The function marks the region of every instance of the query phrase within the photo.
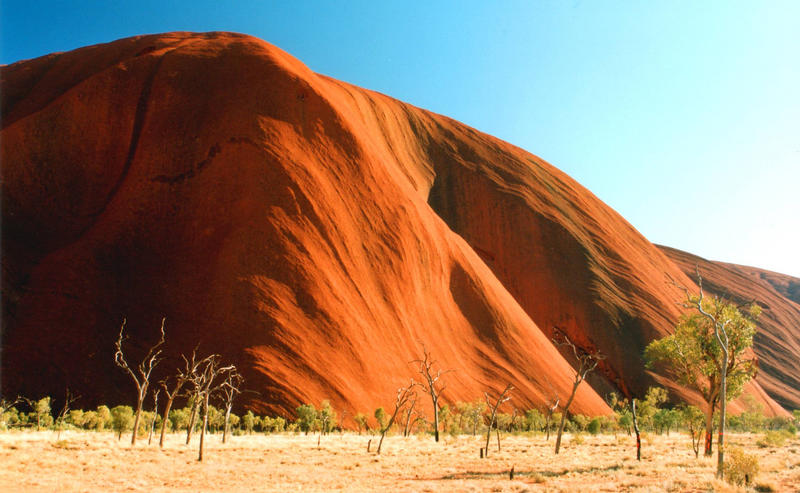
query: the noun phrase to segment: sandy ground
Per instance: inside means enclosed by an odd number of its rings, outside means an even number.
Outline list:
[[[204,462],[197,462],[197,441],[186,447],[184,435],[170,435],[164,449],[141,442],[131,448],[128,434],[119,442],[112,433],[64,432],[59,442],[53,432],[0,432],[0,491],[248,491],[514,491],[608,491],[744,491],[714,480],[715,459],[694,458],[687,435],[652,436],[645,439],[643,461],[635,461],[633,440],[626,436],[583,436],[583,444],[576,444],[568,434],[560,455],[553,455],[553,438],[549,443],[540,435],[502,437],[502,452],[497,452],[494,436],[488,459],[478,458],[483,439],[470,436],[446,437],[437,445],[430,436],[387,437],[380,456],[375,455],[376,436],[351,434],[324,436],[318,449],[317,437],[291,434],[236,436],[223,445],[219,434],[208,439]],[[800,491],[800,437],[779,448],[763,449],[756,446],[757,435],[730,435],[729,441],[758,456],[761,471],[755,483],[772,487],[774,491]],[[515,479],[509,480],[509,469],[515,467]],[[372,453],[365,450],[372,439]]]

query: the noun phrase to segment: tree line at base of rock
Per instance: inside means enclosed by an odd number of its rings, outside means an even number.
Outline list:
[[[112,431],[118,435],[131,432],[133,422],[133,407],[125,405],[111,407],[102,405],[93,410],[72,409],[59,422],[51,409],[52,398],[46,397],[5,407],[0,419],[0,429]],[[279,416],[260,416],[248,411],[241,415],[230,413],[230,427],[234,436],[257,433],[337,434],[346,431],[339,422],[339,414],[326,400],[317,407],[309,403],[298,407],[298,417],[294,420]],[[659,435],[679,432],[689,434],[703,426],[703,413],[698,407],[683,405],[665,408],[665,389],[654,387],[649,390],[637,409],[638,419],[643,431]],[[629,405],[612,393],[607,400],[615,412],[608,416],[569,415],[564,430],[571,433],[632,435],[632,422]],[[486,400],[441,405],[440,411],[440,427],[444,434],[451,436],[468,435],[477,436],[486,432],[488,419]],[[747,410],[738,415],[727,415],[727,428],[737,432],[763,433],[783,430],[794,436],[800,424],[800,410],[795,410],[792,417],[768,417],[763,414],[763,406],[751,397],[745,396],[745,405]],[[538,409],[496,413],[496,426],[502,433],[519,434],[546,434],[546,413]],[[378,434],[387,423],[386,411],[381,407],[368,415],[360,412],[353,415],[358,434]],[[424,415],[413,416],[410,428],[406,434],[406,421],[397,421],[389,431],[401,436],[422,434],[433,435],[432,424]],[[170,410],[165,430],[170,433],[187,432],[193,407],[190,401],[186,406]],[[161,431],[162,415],[144,410],[138,431],[140,436],[148,435],[154,421],[156,431]],[[224,409],[209,405],[208,431],[213,435],[224,429]],[[554,431],[562,414],[557,411],[551,418],[550,431]],[[194,424],[194,431],[198,432],[201,425],[199,421]]]

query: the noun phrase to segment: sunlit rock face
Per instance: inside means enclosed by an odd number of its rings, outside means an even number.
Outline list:
[[[291,56],[258,39],[233,33],[173,33],[131,38],[9,65],[2,72],[3,330],[2,381],[4,392],[61,395],[67,385],[88,404],[129,401],[132,383],[113,364],[113,343],[126,316],[132,360],[155,339],[161,317],[166,317],[167,345],[157,379],[173,371],[184,352],[217,353],[237,366],[247,379],[241,403],[260,412],[291,414],[298,404],[328,399],[348,416],[392,403],[397,388],[416,375],[414,361],[426,347],[446,374],[445,402],[475,400],[512,382],[515,408],[542,407],[554,394],[566,399],[574,376],[568,353],[550,343],[555,326],[565,331],[579,346],[608,356],[588,384],[580,387],[571,411],[588,415],[610,412],[601,395],[612,390],[635,396],[663,377],[645,372],[641,351],[650,340],[667,334],[679,315],[680,291],[666,282],[668,278],[692,285],[681,269],[606,205],[566,175],[532,154],[447,118],[313,72]],[[782,412],[756,382],[750,390],[771,410]],[[770,380],[770,393],[782,391]]]

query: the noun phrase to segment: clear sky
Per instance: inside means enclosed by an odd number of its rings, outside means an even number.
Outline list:
[[[34,1],[3,0],[0,6],[0,62],[5,63],[139,34],[179,30],[198,31],[223,30],[253,34],[291,53],[315,71],[380,92],[454,118],[533,152],[571,175],[623,215],[651,241],[683,249],[707,258],[758,266],[800,277],[800,1],[525,1],[381,1],[321,2],[220,1]]]

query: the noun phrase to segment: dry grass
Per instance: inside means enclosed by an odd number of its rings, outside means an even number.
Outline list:
[[[209,438],[205,461],[197,463],[196,439],[188,448],[180,435],[171,435],[164,450],[143,443],[132,449],[125,435],[120,442],[110,433],[64,432],[59,442],[53,432],[0,432],[0,491],[334,491],[570,491],[590,492],[597,491],[747,491],[714,480],[715,459],[694,459],[687,436],[673,433],[670,437],[651,435],[643,445],[643,461],[636,462],[632,437],[583,436],[583,444],[576,444],[568,435],[560,456],[553,456],[553,440],[546,442],[542,436],[505,436],[501,453],[494,442],[488,459],[479,459],[480,437],[446,437],[438,445],[429,437],[387,437],[381,457],[375,455],[376,437],[352,434],[325,436],[317,449],[317,437],[291,434],[238,436],[223,446],[218,435]],[[792,438],[781,448],[760,448],[756,445],[757,435],[729,435],[729,442],[758,457],[761,472],[754,485],[766,485],[777,491],[800,491],[800,440]],[[366,451],[367,440],[372,438],[372,454]],[[515,478],[510,480],[507,472],[514,466]]]

